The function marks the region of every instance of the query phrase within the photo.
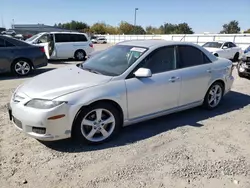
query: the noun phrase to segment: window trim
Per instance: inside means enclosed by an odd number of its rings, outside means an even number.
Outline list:
[[[210,58],[201,50],[198,48],[194,46],[183,44],[178,44],[180,45],[176,45],[176,47],[178,58],[177,65],[176,69],[183,69],[188,68],[195,67],[203,65],[211,64],[212,62]],[[181,46],[185,46],[193,48],[199,50],[202,55],[203,63],[203,64],[189,66],[187,67],[181,67],[181,56],[179,47]],[[209,63],[204,63],[204,57],[206,57],[209,61]]]
[[[135,78],[134,72],[135,73],[140,67],[141,69],[140,64],[144,62],[143,61],[151,55],[155,53],[159,50],[164,48],[168,48],[172,47],[174,48],[175,64],[175,69],[162,72],[156,73],[152,73],[152,76],[155,75],[168,72],[171,71],[177,70],[178,68],[177,69],[178,65],[178,55],[176,45],[170,45],[166,46],[163,46],[156,49],[155,49],[151,52],[139,62],[133,70],[126,76],[125,80],[128,79]]]

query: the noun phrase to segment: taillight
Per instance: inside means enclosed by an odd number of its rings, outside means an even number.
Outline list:
[[[92,48],[93,48],[93,44],[91,43],[88,45]]]
[[[39,47],[42,52],[45,53],[45,51],[44,47]]]

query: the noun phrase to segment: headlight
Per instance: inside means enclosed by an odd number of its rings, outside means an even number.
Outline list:
[[[31,100],[24,105],[26,106],[39,109],[49,109],[60,105],[66,102],[59,101],[55,101],[40,99],[33,99]]]

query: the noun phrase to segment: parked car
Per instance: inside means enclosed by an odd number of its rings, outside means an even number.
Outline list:
[[[0,36],[0,73],[7,72],[12,72],[19,76],[25,76],[31,73],[32,69],[35,69],[41,67],[47,66],[48,63],[44,48],[28,44],[25,42],[9,37],[4,36]]]
[[[208,42],[203,45],[204,48],[213,54],[218,57],[220,57],[232,60],[232,61],[237,62],[242,52],[241,48],[237,46],[237,45],[232,42],[225,42],[216,41],[212,42]]]
[[[176,112],[202,105],[208,109],[214,109],[219,105],[224,95],[230,91],[234,80],[232,73],[232,61],[222,58],[217,58],[200,46],[190,43],[159,40],[139,40],[125,42],[115,45],[82,63],[53,70],[33,78],[16,89],[13,94],[8,108],[10,119],[14,121],[16,127],[28,135],[40,140],[50,141],[73,137],[88,143],[100,143],[108,140],[119,133],[121,127]]]
[[[12,35],[12,36],[16,35],[16,32],[14,30],[10,29],[9,30],[3,31],[2,30],[1,34]]]
[[[242,54],[242,57],[241,55],[240,60],[237,66],[238,74],[241,77],[249,77],[250,79],[250,46],[244,50],[244,54]]]
[[[48,59],[62,59],[75,58],[75,59],[80,61],[85,60],[88,55],[92,52],[94,51],[93,45],[92,43],[86,34],[82,33],[72,32],[51,32],[47,33],[40,33],[29,38],[25,40],[28,43],[41,46],[44,46],[46,54]]]

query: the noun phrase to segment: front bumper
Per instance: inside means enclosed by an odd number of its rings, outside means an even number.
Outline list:
[[[64,139],[71,137],[71,125],[69,121],[69,117],[68,113],[69,111],[69,107],[67,104],[63,104],[54,108],[45,110],[37,109],[32,108],[24,106],[24,102],[20,102],[16,103],[12,99],[11,102],[7,104],[7,108],[9,115],[10,120],[14,123],[15,127],[29,136],[39,140],[46,141],[52,141]],[[50,117],[59,115],[60,114],[64,114],[65,116],[59,119],[49,120],[47,119]]]

